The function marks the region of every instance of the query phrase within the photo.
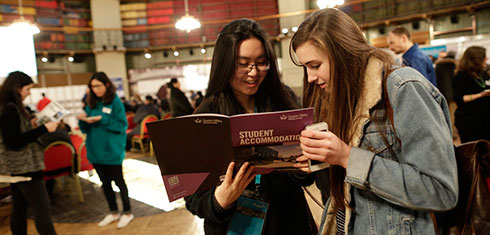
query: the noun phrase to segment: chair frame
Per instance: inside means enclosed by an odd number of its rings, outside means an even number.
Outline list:
[[[146,116],[145,116],[142,121],[140,127],[140,131],[139,136],[133,136],[131,140],[131,146],[134,150],[135,146],[135,143],[138,143],[140,146],[142,154],[145,155],[145,149],[143,143],[145,132],[145,126],[149,118],[154,118],[156,122],[158,120],[159,120],[157,116],[153,114],[151,114]],[[151,141],[150,142],[150,153],[152,152],[152,148]]]
[[[54,146],[60,145],[64,145],[68,147],[71,151],[72,158],[71,159],[71,169],[70,174],[74,181],[74,183],[75,189],[78,195],[79,202],[82,203],[84,202],[83,191],[82,191],[80,182],[78,174],[78,169],[75,169],[75,161],[79,161],[79,158],[76,157],[76,152],[73,146],[69,143],[65,141],[54,141],[46,147],[45,146],[44,151],[43,153],[47,151],[49,149]],[[76,165],[80,166],[80,163]]]

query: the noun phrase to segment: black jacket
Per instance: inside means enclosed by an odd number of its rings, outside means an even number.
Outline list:
[[[435,72],[436,73],[437,85],[438,88],[446,99],[447,103],[453,102],[453,81],[455,70],[455,60],[451,58],[445,58],[440,60],[436,61]]]
[[[188,100],[184,93],[179,89],[177,88],[171,88],[170,103],[172,112],[172,116],[175,117],[187,115],[191,114],[195,111],[194,110]]]
[[[146,104],[139,107],[134,116],[133,120],[136,124],[136,127],[131,130],[131,135],[133,135],[140,134],[141,128],[141,123],[146,116],[151,115],[155,115],[159,120],[161,115],[157,107],[153,104]]]
[[[261,194],[268,198],[269,206],[263,231],[263,234],[312,234],[310,215],[309,210],[301,185],[309,185],[313,183],[314,177],[313,175],[286,173],[272,173],[261,176]],[[214,196],[214,189],[194,194],[185,198],[187,209],[194,214],[204,219],[204,230],[207,235],[214,234],[226,234],[236,207],[236,204],[226,210],[219,205]],[[203,113],[218,113],[216,108],[207,97],[201,105],[198,112]],[[252,190],[256,188],[253,181],[247,188]]]

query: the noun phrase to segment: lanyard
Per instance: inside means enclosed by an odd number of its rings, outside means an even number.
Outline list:
[[[256,175],[255,180],[255,192],[258,196],[260,194],[260,190],[259,192],[261,180],[261,175],[259,174],[260,175]]]

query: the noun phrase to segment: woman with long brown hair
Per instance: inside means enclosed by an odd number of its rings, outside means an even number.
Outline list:
[[[28,208],[31,208],[37,232],[42,235],[51,235],[56,233],[52,220],[51,209],[50,203],[43,176],[43,171],[45,168],[43,151],[38,139],[46,133],[55,131],[58,125],[58,122],[49,122],[43,125],[37,126],[36,122],[28,112],[23,102],[30,94],[30,89],[34,87],[34,83],[30,76],[20,71],[10,73],[0,89],[0,175],[18,176],[31,178],[30,180],[11,183],[11,192],[13,201],[10,222],[10,226],[12,234],[27,234],[27,216]]]
[[[88,83],[89,92],[87,95],[87,105],[84,109],[84,113],[78,115],[80,131],[87,134],[86,141],[87,155],[88,159],[93,165],[102,183],[102,189],[110,211],[98,224],[99,227],[106,226],[118,220],[117,228],[121,228],[125,227],[133,220],[134,216],[131,212],[131,209],[127,186],[123,176],[122,163],[125,157],[126,131],[128,124],[123,103],[117,95],[115,86],[104,72],[96,72],[92,76]],[[119,212],[115,193],[112,187],[113,180],[119,188],[123,206],[123,210],[121,214]]]
[[[379,234],[401,234],[406,231],[418,234],[435,234],[429,211],[449,210],[455,206],[458,197],[457,171],[452,142],[451,128],[447,104],[440,92],[413,68],[394,68],[392,59],[385,53],[369,45],[357,25],[349,16],[337,9],[326,9],[315,12],[302,23],[291,41],[291,56],[297,65],[304,67],[304,107],[314,107],[316,121],[326,121],[329,126],[329,132],[303,131],[300,138],[304,156],[300,160],[312,159],[329,163],[331,167],[330,172],[331,194],[320,230],[322,234],[365,234],[367,230]],[[303,162],[296,167],[306,170],[308,165]]]
[[[482,76],[488,59],[486,56],[486,49],[479,46],[472,46],[466,49],[458,65],[458,71],[454,79],[453,83],[454,99],[458,106],[455,113],[455,126],[457,127],[462,143],[475,140],[482,139],[490,140],[490,80],[486,79],[489,76]]]
[[[236,174],[232,173],[236,163],[230,162],[223,183],[215,188],[194,194],[185,198],[187,210],[204,219],[204,234],[312,234],[316,229],[311,227],[307,203],[302,189],[301,184],[307,185],[312,183],[312,178],[304,175],[300,176],[286,173],[273,173],[256,176],[252,173],[253,167],[244,162]],[[205,98],[195,113],[215,113],[229,115],[287,110],[296,108],[284,85],[280,81],[275,53],[264,29],[255,21],[248,19],[240,19],[231,22],[224,27],[217,39],[212,61],[210,78]],[[244,199],[250,193],[258,195],[253,204],[258,205],[265,201],[269,205],[267,211],[262,218],[264,222],[263,226],[258,223],[251,223],[246,220],[240,220],[241,216],[237,214],[242,208],[239,204],[240,199]],[[260,209],[252,212],[260,214]]]

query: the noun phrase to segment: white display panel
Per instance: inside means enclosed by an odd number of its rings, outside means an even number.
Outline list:
[[[37,82],[37,68],[35,50],[33,37],[31,34],[21,33],[8,27],[0,27],[0,83],[2,83],[9,73],[15,71],[21,71],[32,77],[35,82]]]

